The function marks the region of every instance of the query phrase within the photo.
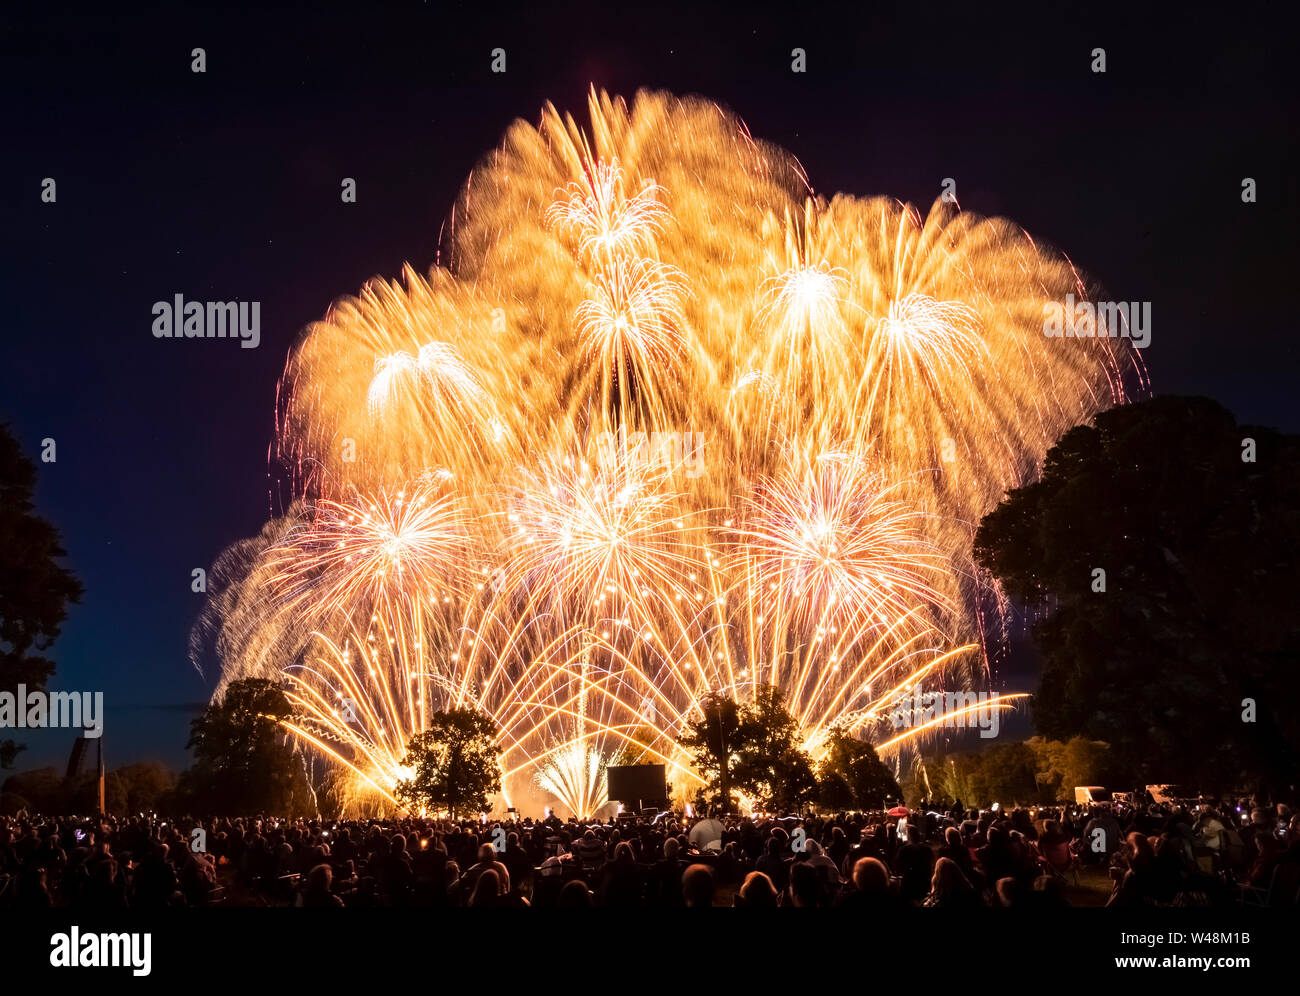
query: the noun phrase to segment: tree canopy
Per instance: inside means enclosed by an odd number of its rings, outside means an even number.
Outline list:
[[[800,732],[797,722],[786,708],[782,692],[774,686],[766,685],[756,689],[754,697],[741,708],[735,763],[735,782],[761,809],[776,812],[802,811],[816,794],[817,786],[810,759],[800,746]]]
[[[707,782],[696,803],[730,809],[735,805],[735,792],[743,792],[759,809],[776,812],[802,811],[815,801],[832,808],[868,807],[859,801],[886,794],[891,783],[896,796],[897,788],[870,746],[837,733],[826,761],[820,767],[823,774],[821,782],[808,754],[801,747],[802,736],[796,721],[786,708],[781,691],[773,686],[763,686],[743,705],[716,693],[701,701],[702,716],[690,726],[680,741]]]
[[[830,732],[827,753],[818,768],[818,802],[827,809],[838,811],[883,809],[902,800],[902,790],[890,769],[881,761],[872,745],[849,735],[840,728]]]
[[[1300,579],[1300,437],[1238,424],[1230,413],[1208,398],[1163,397],[1110,410],[1065,434],[1047,455],[1040,481],[1011,492],[980,524],[973,549],[979,562],[999,578],[1008,594],[1038,617],[1031,634],[1044,663],[1032,710],[1040,733],[1063,740],[1080,735],[1109,742],[1117,767],[1134,781],[1181,782],[1212,789],[1242,787],[1262,773],[1278,785],[1293,779],[1297,768],[1300,619],[1296,610]]]
[[[280,686],[266,679],[249,678],[230,683],[219,701],[210,704],[192,724],[188,746],[193,752],[196,764],[182,775],[178,791],[196,812],[269,812],[306,816],[316,812],[316,804],[302,758],[278,720],[290,716],[290,705]]]
[[[1074,801],[1075,786],[1101,785],[1127,789],[1128,785],[1113,785],[1110,752],[1107,744],[1080,736],[1066,741],[1050,740],[1040,736],[1023,742],[991,744],[978,750],[925,759],[925,775],[909,784],[908,798],[915,804],[928,797],[945,805],[960,801],[965,808],[989,807],[996,802],[1006,806]]]
[[[396,795],[402,804],[415,811],[447,811],[453,819],[486,810],[490,794],[500,791],[500,752],[497,727],[489,717],[471,709],[454,709],[433,714],[427,728],[409,741],[404,765],[414,771],[412,777],[397,784]]]
[[[17,441],[5,425],[0,425],[0,691],[15,692],[19,683],[31,690],[43,689],[55,666],[45,653],[56,638],[66,617],[67,606],[80,600],[83,588],[74,575],[56,561],[65,555],[57,532],[49,522],[34,514],[33,496],[36,477],[34,464],[24,456]],[[10,768],[23,746],[10,739],[0,741],[0,767]]]
[[[706,785],[696,800],[698,805],[719,807],[724,811],[730,811],[734,803],[732,781],[733,756],[736,750],[736,740],[741,720],[739,707],[734,701],[719,693],[711,693],[700,700],[701,718],[689,724],[686,732],[680,739],[680,744],[690,755],[698,772],[706,779]]]

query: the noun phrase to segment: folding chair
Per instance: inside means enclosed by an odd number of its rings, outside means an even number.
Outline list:
[[[1279,868],[1275,865],[1270,876],[1268,886],[1264,888],[1253,886],[1248,883],[1239,883],[1239,904],[1243,906],[1247,905],[1265,907],[1270,905],[1273,891],[1277,883]]]

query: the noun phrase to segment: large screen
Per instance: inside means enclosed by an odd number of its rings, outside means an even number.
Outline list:
[[[634,805],[640,801],[647,804],[661,802],[666,798],[666,785],[665,766],[661,764],[613,766],[607,768],[608,786],[608,795],[611,800]]]

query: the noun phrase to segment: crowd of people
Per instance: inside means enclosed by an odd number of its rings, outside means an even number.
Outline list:
[[[1267,807],[1239,800],[1198,805],[1018,808],[1008,812],[923,807],[908,811],[797,817],[685,817],[673,813],[603,822],[570,820],[280,820],[268,816],[172,822],[156,817],[43,818],[22,813],[0,819],[0,909],[58,907],[110,910],[219,905],[279,905],[309,907],[544,907],[668,908],[705,906],[894,908],[1061,907],[1086,890],[1080,882],[1102,883],[1098,903],[1118,907],[1245,904],[1294,906],[1300,893],[1300,818],[1284,806]]]

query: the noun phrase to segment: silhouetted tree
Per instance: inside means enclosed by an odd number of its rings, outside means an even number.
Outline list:
[[[785,708],[781,691],[765,685],[756,691],[753,699],[741,706],[717,692],[702,700],[703,718],[691,724],[679,744],[688,751],[707,784],[698,797],[700,804],[713,803],[728,811],[734,803],[733,790],[743,791],[761,808],[774,811],[794,811],[807,805],[816,794],[817,784],[810,760],[800,748],[800,732],[796,721]]]
[[[697,800],[702,805],[714,804],[724,812],[730,811],[733,805],[731,772],[732,760],[737,748],[737,736],[740,726],[740,710],[735,702],[719,693],[711,693],[701,700],[702,715],[699,720],[688,724],[687,732],[680,740],[680,744],[690,755],[698,772],[707,780]]]
[[[741,708],[735,766],[735,784],[752,798],[758,806],[768,811],[793,812],[802,810],[816,794],[817,786],[810,759],[800,747],[801,738],[798,723],[785,707],[783,694],[776,686],[765,685],[757,688],[753,698]]]
[[[4,795],[10,797],[14,806],[21,806],[33,812],[56,815],[63,814],[69,811],[69,792],[64,773],[53,767],[44,767],[11,775],[4,781],[2,789]]]
[[[826,753],[818,769],[818,801],[824,808],[835,811],[855,809],[866,810],[885,808],[888,799],[902,799],[902,791],[892,772],[879,758],[873,746],[848,734],[841,729],[834,729],[829,734]]]
[[[397,783],[396,794],[399,801],[412,810],[447,811],[453,819],[485,810],[491,794],[500,791],[500,752],[497,727],[489,717],[471,709],[455,709],[433,714],[427,729],[413,737],[408,744],[404,765],[414,770],[413,778]]]
[[[117,815],[160,810],[160,801],[177,786],[177,777],[174,771],[161,762],[151,761],[126,765],[108,772],[105,785],[106,805],[110,813]]]
[[[980,524],[974,547],[977,560],[999,578],[1010,596],[1042,612],[1032,636],[1045,661],[1033,708],[1038,730],[1051,738],[1086,736],[1110,743],[1118,769],[1148,781],[1175,781],[1213,789],[1252,785],[1261,772],[1283,787],[1300,771],[1300,667],[1300,570],[1300,437],[1238,424],[1230,413],[1208,398],[1162,397],[1100,413],[1091,423],[1068,431],[1047,454],[1040,481],[1011,492]]]
[[[188,747],[194,751],[195,765],[181,776],[179,793],[197,813],[272,812],[293,815],[315,814],[316,806],[302,758],[278,720],[289,717],[291,708],[282,688],[269,680],[249,678],[230,683],[219,701],[210,705],[193,721]]]
[[[64,555],[57,532],[48,522],[33,513],[35,466],[22,453],[17,441],[5,425],[0,425],[0,691],[14,693],[20,683],[30,691],[44,689],[47,678],[54,672],[54,664],[44,653],[58,636],[69,603],[79,602],[83,588],[73,575],[55,561]],[[12,740],[0,740],[0,768],[10,768],[23,746]]]

